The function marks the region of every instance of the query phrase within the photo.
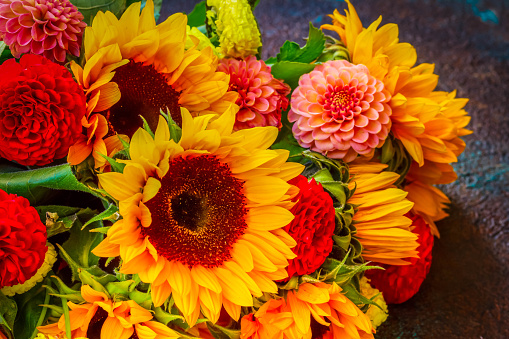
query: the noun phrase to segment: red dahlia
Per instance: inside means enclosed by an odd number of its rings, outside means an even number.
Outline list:
[[[309,181],[305,176],[300,175],[288,182],[295,185],[300,189],[300,193],[295,199],[299,200],[290,211],[296,216],[293,221],[284,229],[296,240],[297,244],[292,251],[298,256],[290,261],[287,269],[289,278],[296,275],[310,274],[320,267],[323,263],[332,249],[333,243],[332,236],[335,229],[335,212],[332,199],[330,196],[314,178]]]
[[[12,194],[9,194],[0,189],[0,288],[7,286],[11,286],[23,283],[35,274],[44,261],[45,256],[47,249],[46,242],[47,238],[46,227],[41,221],[37,212],[34,207],[30,206],[29,202],[26,198]]]
[[[384,298],[387,304],[397,304],[405,302],[417,293],[422,283],[425,279],[430,269],[432,258],[432,250],[434,239],[429,226],[420,215],[415,215],[410,212],[405,215],[412,220],[413,232],[418,235],[418,241],[419,245],[417,249],[419,253],[419,258],[410,258],[411,265],[394,265],[376,264],[386,269],[384,270],[370,270],[366,271],[366,276],[372,281],[369,283],[382,292]]]
[[[71,73],[61,66],[41,56],[26,54],[20,60],[19,64],[13,59],[6,60],[0,67],[0,156],[23,165],[44,165],[66,156],[70,146],[78,139],[82,129],[81,120],[86,110],[86,103],[84,94],[81,88],[72,78]]]

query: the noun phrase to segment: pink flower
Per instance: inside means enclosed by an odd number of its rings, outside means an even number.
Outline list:
[[[13,55],[18,59],[23,53],[41,54],[52,61],[65,62],[67,52],[79,57],[83,30],[86,24],[83,20],[83,16],[72,3],[67,0],[0,0],[0,37],[10,48]]]
[[[386,104],[391,98],[390,93],[384,89],[384,84],[369,74],[368,68],[363,65],[354,65],[344,60],[333,60],[317,66],[312,72],[303,75],[299,81],[299,85],[292,94],[291,109],[288,116],[290,122],[295,122],[293,126],[293,134],[301,146],[323,154],[333,159],[342,159],[347,162],[354,160],[358,154],[370,156],[375,148],[381,147],[389,132],[391,125],[390,117],[392,109]]]
[[[229,59],[222,59],[217,69],[230,75],[230,81],[229,90],[238,92],[239,94],[236,104],[240,106],[240,110],[237,114],[234,129],[237,130],[248,128],[263,126],[270,126],[281,127],[281,111],[287,109],[289,100],[285,97],[290,93],[290,87],[280,80],[273,78],[270,67],[265,64],[262,60],[258,60],[253,56],[249,56],[245,60]]]

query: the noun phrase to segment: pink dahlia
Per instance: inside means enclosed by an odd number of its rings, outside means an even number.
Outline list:
[[[391,98],[390,93],[384,89],[384,84],[369,74],[368,68],[363,65],[354,65],[344,60],[333,60],[317,66],[312,72],[303,75],[299,81],[299,85],[292,94],[291,107],[288,117],[290,122],[295,122],[293,126],[293,134],[301,146],[323,154],[333,159],[342,159],[347,162],[354,160],[358,154],[370,156],[375,148],[381,147],[389,132],[391,125],[390,117],[391,109],[387,103]]]
[[[67,52],[75,56],[79,56],[83,30],[86,25],[83,21],[83,16],[69,0],[0,0],[0,37],[10,48],[13,55],[18,59],[23,53],[41,54],[52,61],[65,62]]]
[[[229,90],[238,92],[239,96],[236,102],[240,107],[234,127],[235,130],[263,126],[270,126],[281,127],[281,112],[287,109],[289,102],[287,96],[290,92],[290,87],[286,84],[272,76],[270,67],[265,64],[262,60],[257,60],[255,56],[250,56],[244,60],[230,59],[221,59],[218,70],[231,75],[230,78]]]

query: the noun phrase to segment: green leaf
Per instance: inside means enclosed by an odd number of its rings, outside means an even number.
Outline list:
[[[74,4],[83,15],[84,17],[84,21],[89,25],[90,25],[98,11],[104,12],[109,11],[118,17],[121,15],[126,8],[126,0],[70,0],[71,3]]]
[[[64,206],[52,205],[46,206],[39,206],[35,207],[41,219],[46,226],[47,230],[47,236],[48,238],[57,234],[65,232],[69,230],[77,219],[76,213],[81,210],[80,208]]]
[[[217,325],[214,324],[210,322],[207,322],[207,326],[210,332],[214,338],[219,339],[239,339],[240,337],[241,331],[239,330],[230,329]]]
[[[6,42],[0,41],[0,54],[1,56],[7,46],[5,43]]]
[[[10,193],[20,195],[28,199],[32,205],[39,205],[44,199],[46,194],[55,190],[66,190],[86,192],[94,195],[103,199],[105,199],[101,194],[97,193],[77,180],[73,173],[69,164],[60,165],[13,173],[0,173],[0,189]]]
[[[188,22],[187,24],[191,27],[198,27],[204,25],[206,21],[206,1],[202,1],[198,3],[197,3],[194,8],[188,15]]]
[[[309,63],[315,60],[320,56],[324,49],[326,40],[323,32],[319,29],[313,26],[311,22],[309,24],[309,34],[306,45],[302,48],[296,43],[291,41],[286,41],[280,49],[280,52],[277,56],[277,61],[289,61],[305,63]]]
[[[316,65],[299,62],[289,61],[280,61],[272,66],[271,71],[272,74],[275,78],[284,80],[293,90],[298,86],[298,82],[301,76],[312,71]]]
[[[170,138],[176,143],[180,141],[182,134],[182,130],[180,126],[173,120],[170,113],[166,113],[161,111],[161,113],[166,120],[167,120],[170,134]]]
[[[0,326],[7,330],[3,331],[6,333],[11,333],[13,330],[15,320],[17,312],[17,305],[15,301],[7,297],[0,291]]]
[[[14,326],[13,331],[15,339],[31,339],[38,323],[45,308],[40,305],[45,304],[46,296],[48,292],[43,286],[47,281],[49,284],[49,276],[43,282],[39,283],[33,288],[26,292],[20,295],[16,295],[14,298],[18,307],[18,312]]]
[[[120,163],[116,161],[116,159],[111,158],[103,154],[99,153],[101,156],[107,160],[111,167],[112,171],[120,173],[123,173],[123,171],[126,165],[125,163]]]
[[[275,143],[270,147],[273,149],[285,149],[289,151],[290,153],[290,161],[298,161],[302,158],[301,154],[305,149],[300,146],[293,136],[294,135],[290,132],[285,134],[282,139]]]
[[[13,58],[9,48],[7,47],[3,41],[0,41],[0,50],[1,48],[0,57],[0,64],[9,59]]]
[[[171,322],[178,320],[184,322],[185,322],[185,320],[182,316],[174,314],[169,313],[163,310],[162,307],[158,307],[154,309],[156,310],[154,315],[157,320],[165,325],[167,325]]]

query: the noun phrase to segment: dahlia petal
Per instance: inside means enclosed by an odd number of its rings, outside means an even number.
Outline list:
[[[22,27],[19,22],[18,18],[12,18],[8,20],[7,20],[5,28],[8,33],[15,34],[19,31]],[[19,37],[18,38],[19,40]],[[24,39],[23,40],[24,42]]]

